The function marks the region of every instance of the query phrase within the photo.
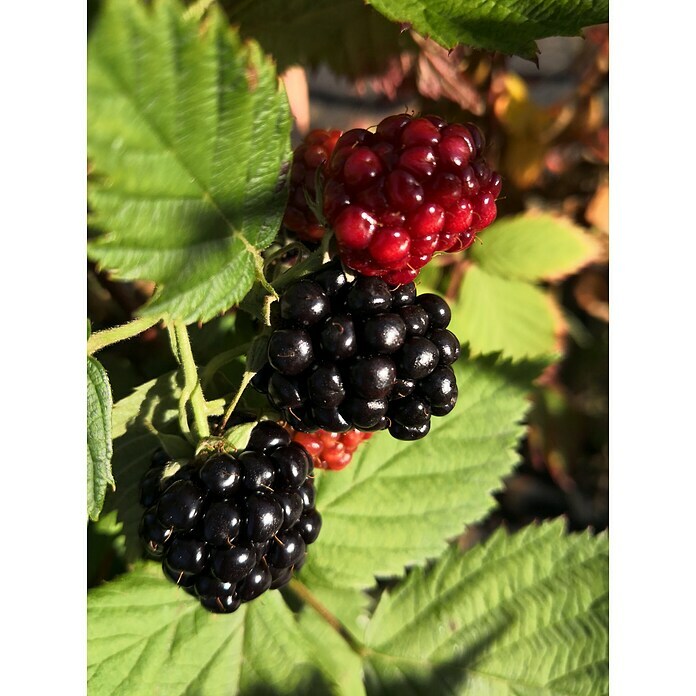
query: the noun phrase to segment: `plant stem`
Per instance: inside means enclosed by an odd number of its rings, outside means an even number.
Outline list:
[[[238,389],[226,410],[220,425],[220,430],[223,431],[228,420],[234,411],[246,388],[249,384],[255,373],[247,371],[245,371],[243,375],[242,380]]]
[[[196,435],[201,439],[210,435],[210,431],[207,416],[207,405],[203,393],[193,355],[186,324],[176,320],[173,325],[178,351],[178,356],[184,376],[184,390],[190,403],[193,412]]]
[[[164,317],[154,316],[156,317],[143,317],[119,326],[97,332],[91,335],[87,342],[87,351],[88,355],[92,355],[96,352],[110,345],[133,337],[160,322]]]
[[[201,382],[204,387],[208,384],[216,372],[239,356],[247,353],[251,345],[251,342],[247,342],[234,348],[224,352],[216,356],[206,365],[201,374]]]
[[[315,611],[344,639],[355,653],[361,656],[366,656],[368,649],[364,645],[360,643],[340,621],[337,617],[332,614],[311,592],[306,586],[293,577],[287,586],[290,590]]]

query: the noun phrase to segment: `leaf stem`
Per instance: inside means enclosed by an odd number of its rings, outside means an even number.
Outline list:
[[[265,277],[264,261],[262,256],[257,252],[254,256],[256,275],[258,281],[264,289],[274,300],[278,300],[278,295],[275,289]]]
[[[96,352],[108,346],[121,341],[126,340],[141,333],[161,321],[164,318],[160,316],[150,316],[136,319],[125,324],[93,333],[87,341],[87,351],[88,355],[92,355]]]
[[[210,431],[207,416],[207,405],[203,393],[192,351],[186,323],[179,321],[173,321],[173,328],[174,337],[176,341],[178,357],[184,375],[184,386],[183,393],[190,404],[194,418],[194,424],[197,437],[201,439],[210,435]]]
[[[362,657],[368,654],[368,648],[358,641],[351,633],[314,595],[305,585],[295,578],[292,578],[287,586],[292,592],[321,616],[348,644],[351,649],[357,654]]]

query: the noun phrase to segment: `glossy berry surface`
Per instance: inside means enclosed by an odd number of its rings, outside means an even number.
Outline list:
[[[293,311],[272,315],[266,363],[259,372],[264,377],[251,383],[264,394],[292,429],[308,433],[323,431],[339,434],[355,430],[370,432],[388,429],[393,436],[410,440],[425,436],[429,430],[430,416],[445,416],[456,404],[456,381],[451,370],[446,373],[447,385],[428,381],[426,389],[418,391],[419,383],[437,370],[449,368],[460,356],[459,340],[447,328],[451,319],[451,311],[446,301],[433,293],[418,294],[413,282],[392,289],[382,278],[361,276],[349,279],[337,262],[329,262],[317,271],[288,286],[280,295],[279,305],[293,304]],[[307,314],[297,305],[299,297],[306,297],[312,306],[321,307],[320,320],[308,325]],[[422,404],[420,420],[406,422],[404,399],[409,399],[408,404]],[[304,345],[302,361],[296,359],[298,335]]]
[[[385,118],[373,132],[363,129],[352,129],[334,141],[330,160],[322,165],[325,178],[324,195],[324,215],[334,230],[343,263],[362,275],[380,277],[393,285],[404,284],[414,280],[436,252],[455,252],[466,248],[474,242],[476,234],[492,223],[497,214],[496,201],[501,189],[501,177],[489,168],[483,157],[485,142],[479,129],[473,124],[450,124],[438,117],[418,117],[401,114]]]
[[[170,461],[160,454],[156,455],[157,462],[142,479],[141,497],[150,502],[140,521],[138,532],[148,556],[160,562],[165,577],[198,599],[203,607],[215,613],[232,613],[243,603],[252,600],[269,589],[284,586],[304,562],[308,546],[317,538],[307,531],[307,519],[320,520],[314,510],[313,459],[300,443],[293,441],[288,429],[273,421],[262,421],[254,426],[245,450],[230,452],[204,452],[178,469],[164,466]]]

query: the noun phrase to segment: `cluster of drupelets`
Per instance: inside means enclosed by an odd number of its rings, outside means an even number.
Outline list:
[[[173,462],[160,449],[154,454],[150,468],[141,480],[140,501],[145,509],[138,531],[149,556],[161,561],[165,576],[199,600],[204,609],[217,613],[229,613],[268,590],[283,587],[305,561],[306,547],[316,540],[322,521],[314,506],[313,461],[304,447],[292,441],[290,433],[278,423],[266,420],[255,426],[245,449],[234,453],[213,452],[182,464]]]
[[[145,508],[139,531],[149,556],[161,561],[165,575],[214,613],[230,613],[267,590],[283,587],[304,562],[308,545],[316,540],[322,521],[314,506],[313,469],[341,470],[347,466],[360,443],[385,428],[398,440],[418,440],[430,432],[431,416],[445,416],[455,407],[458,393],[453,364],[461,354],[458,338],[447,328],[452,314],[445,300],[432,293],[417,294],[414,280],[436,252],[456,252],[471,246],[479,232],[495,220],[502,179],[483,161],[484,137],[474,124],[449,124],[437,116],[415,117],[404,113],[386,118],[372,130],[312,131],[294,152],[289,200],[282,224],[304,242],[317,243],[332,229],[339,257],[289,285],[272,306],[267,361],[251,381],[281,415],[281,423],[265,420],[256,425],[244,450],[231,453],[217,449],[182,464],[157,451],[141,483],[141,503]]]

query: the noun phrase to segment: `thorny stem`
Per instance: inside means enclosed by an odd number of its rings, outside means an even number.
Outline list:
[[[362,657],[368,653],[368,648],[358,641],[340,621],[337,617],[332,614],[311,592],[306,586],[296,579],[294,577],[287,586],[292,592],[321,616],[348,644],[351,649],[358,655]]]
[[[139,334],[161,321],[163,317],[157,316],[153,317],[146,317],[140,318],[119,326],[96,332],[90,336],[87,342],[87,351],[88,355],[92,355],[96,352],[115,343],[126,340]]]
[[[182,398],[185,394],[184,409],[186,400],[190,403],[194,418],[194,424],[197,437],[201,439],[210,435],[207,414],[207,405],[203,393],[193,355],[187,329],[184,322],[174,321],[173,326],[174,337],[177,348],[177,357],[182,368],[184,379],[184,388]]]
[[[253,255],[256,273],[256,279],[268,294],[272,296],[276,300],[278,299],[278,295],[275,289],[265,277],[264,268],[264,258],[258,251],[245,242],[248,246],[247,247]],[[243,237],[241,238],[245,241]]]

